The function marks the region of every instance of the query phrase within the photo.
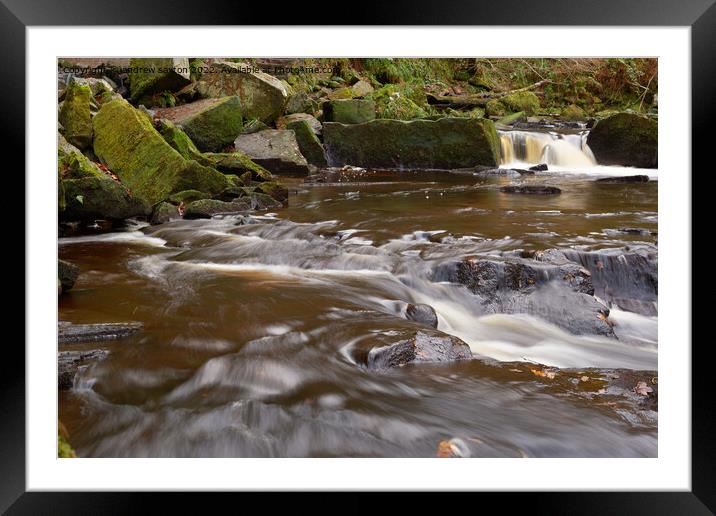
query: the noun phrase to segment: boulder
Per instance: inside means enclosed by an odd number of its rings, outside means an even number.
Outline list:
[[[524,112],[528,115],[533,115],[540,110],[540,104],[539,98],[533,93],[528,91],[511,94],[500,99],[500,100],[511,112]]]
[[[561,189],[552,186],[542,185],[505,185],[500,188],[500,191],[504,193],[523,194],[550,195],[559,194],[561,193]]]
[[[322,131],[322,125],[313,115],[302,113],[298,113],[289,115],[279,118],[276,122],[276,129],[291,129],[293,124],[303,121],[307,122],[310,128],[316,135],[320,135]]]
[[[211,152],[218,151],[231,144],[236,137],[243,132],[243,122],[241,102],[238,96],[225,97],[200,100],[192,103],[176,107],[157,109],[158,116],[169,120],[180,127],[190,138],[198,149]]]
[[[85,177],[80,179],[63,180],[63,186],[65,194],[65,208],[60,215],[63,220],[84,220],[88,221],[99,219],[119,220],[137,216],[146,216],[151,208],[145,200],[130,193],[125,186],[108,177]]]
[[[604,165],[613,165],[630,166],[642,168],[658,168],[658,125],[656,121],[642,116],[626,113],[620,113],[598,121],[587,137],[587,143],[594,155],[597,163]]]
[[[352,93],[354,97],[363,97],[369,94],[374,92],[374,88],[368,81],[364,80],[360,80],[351,86]]]
[[[109,353],[105,350],[98,350],[80,351],[76,350],[72,351],[62,351],[58,352],[58,390],[67,390],[72,388],[74,383],[74,379],[80,367],[88,365],[91,363],[104,359]]]
[[[411,304],[413,303],[407,305],[405,312],[405,317],[410,320],[436,328],[438,325],[438,319],[434,308],[426,304]]]
[[[284,205],[288,205],[289,192],[285,187],[275,182],[263,182],[256,187],[256,191],[267,195]]]
[[[341,100],[332,100],[323,103],[323,120],[327,122],[336,122],[346,124],[359,124],[370,121],[375,119],[375,111],[376,109],[374,100],[346,99]]]
[[[283,114],[288,97],[288,91],[286,87],[281,81],[270,75],[256,70],[256,67],[247,64],[224,61],[215,61],[210,64],[212,71],[201,76],[196,87],[200,96],[204,98],[235,96],[239,97],[244,118],[255,118],[269,124]]]
[[[184,212],[184,219],[211,219],[214,215],[225,214],[230,214],[249,211],[253,209],[250,202],[244,198],[240,198],[229,202],[212,199],[197,200],[188,204]]]
[[[639,183],[645,183],[649,181],[649,176],[645,175],[631,175],[629,176],[620,176],[601,178],[596,180],[595,182],[609,184]]]
[[[62,260],[58,260],[58,277],[61,287],[62,292],[65,292],[73,287],[76,280],[79,275],[80,270],[79,267],[69,262]]]
[[[287,114],[306,113],[315,113],[318,109],[318,103],[310,97],[306,92],[300,92],[291,96],[288,100],[285,107],[285,111]]]
[[[190,203],[194,201],[211,198],[209,194],[195,190],[185,190],[171,195],[168,199],[170,203],[179,204],[186,203],[184,204]]]
[[[300,151],[294,131],[290,130],[266,130],[251,134],[238,136],[234,143],[236,150],[242,152],[255,162],[273,173],[290,173],[307,175],[309,171],[308,163]]]
[[[499,140],[493,122],[485,119],[457,118],[443,118],[435,121],[429,120],[399,121],[395,120],[376,120],[362,124],[350,125],[335,123],[325,123],[323,131],[324,142],[331,166],[349,165],[378,168],[449,169],[468,168],[480,165],[496,167],[499,162]]]
[[[309,121],[305,120],[291,121],[287,124],[287,128],[295,133],[296,140],[298,144],[301,153],[310,164],[323,168],[328,166],[325,151],[313,128],[309,125]]]
[[[149,118],[124,100],[117,99],[104,104],[93,120],[95,136],[94,143],[94,152],[122,181],[131,190],[134,195],[142,197],[152,204],[166,199],[170,194],[184,190],[193,189],[213,194],[222,192],[228,185],[228,181],[224,175],[214,169],[184,158],[176,150],[172,148],[156,130]]]
[[[595,292],[590,272],[580,265],[558,255],[543,255],[541,260],[512,257],[478,256],[468,257],[457,262],[442,264],[434,270],[433,281],[449,281],[463,285],[476,296],[475,310],[477,315],[505,313],[510,314],[527,314],[541,318],[574,334],[581,335],[601,335],[615,338],[611,323],[608,319],[609,309],[594,297]]]
[[[470,348],[465,342],[456,337],[438,332],[419,331],[413,337],[388,346],[374,348],[368,353],[366,364],[369,369],[384,369],[403,366],[409,363],[438,362],[448,362],[471,359],[472,355]]]
[[[574,104],[571,104],[561,111],[561,118],[567,120],[578,121],[582,121],[586,119],[586,114],[582,108]]]
[[[496,125],[511,126],[517,122],[526,120],[526,115],[524,111],[520,111],[503,117],[496,121]]]
[[[190,83],[190,66],[188,58],[132,58],[130,62],[129,80],[130,84],[130,99],[136,104],[143,104],[149,106],[158,105],[155,95],[167,92],[175,92]]]
[[[59,122],[63,129],[64,135],[68,142],[80,149],[86,149],[92,144],[93,132],[92,116],[91,115],[92,93],[89,86],[80,84],[76,82],[71,82],[66,89],[65,98],[61,106],[59,113]]]
[[[108,178],[108,175],[103,172],[96,164],[91,161],[76,147],[68,142],[62,135],[58,133],[58,174],[63,179],[78,179],[86,177]]]
[[[181,215],[177,207],[167,202],[160,202],[159,204],[155,205],[152,211],[150,219],[150,223],[154,225],[166,223],[174,219],[180,219]]]

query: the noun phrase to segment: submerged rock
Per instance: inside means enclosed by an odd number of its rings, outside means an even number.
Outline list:
[[[382,119],[360,124],[349,125],[329,122],[324,124],[323,136],[331,166],[353,165],[363,167],[386,168],[442,169],[470,168],[479,165],[497,167],[499,160],[499,140],[493,122],[488,120],[465,118],[444,118],[437,120],[423,120],[403,121]]]
[[[243,119],[241,102],[238,96],[231,96],[227,97],[207,99],[180,106],[161,109],[156,110],[160,117],[167,119],[181,127],[201,151],[218,151],[231,144],[236,137],[243,132]]]
[[[285,85],[275,77],[257,70],[252,65],[225,61],[213,61],[210,65],[213,72],[204,74],[200,77],[196,85],[196,89],[201,97],[208,98],[235,96],[239,97],[243,117],[258,119],[265,123],[270,124],[283,114],[288,97],[288,91]]]
[[[80,270],[79,267],[69,262],[62,260],[58,260],[58,277],[61,287],[61,291],[65,292],[73,287],[76,280],[79,275]]]
[[[247,155],[250,159],[274,173],[292,173],[305,175],[309,173],[308,163],[300,151],[294,131],[290,130],[266,130],[247,135],[240,135],[234,142],[235,148]]]
[[[188,58],[132,58],[130,62],[130,70],[129,75],[131,100],[136,104],[144,104],[148,106],[156,105],[154,95],[166,92],[173,92],[190,83],[190,64]]]
[[[561,193],[561,189],[552,186],[542,185],[507,185],[500,188],[500,191],[504,193],[523,194],[552,195]]]
[[[285,187],[277,183],[273,182],[263,182],[256,187],[256,191],[267,195],[284,205],[288,205],[289,192]]]
[[[449,362],[453,361],[471,359],[473,355],[468,345],[459,338],[438,332],[429,332],[419,331],[413,337],[388,346],[374,348],[367,354],[366,366],[372,369],[383,369],[403,366],[409,363],[432,362]]]
[[[593,334],[615,337],[612,327],[608,319],[609,309],[594,297],[594,289],[590,272],[581,266],[557,254],[548,261],[542,261],[508,257],[477,256],[466,258],[458,262],[439,266],[434,273],[433,281],[449,281],[461,284],[478,297],[479,314],[527,314],[541,318],[574,334]]]
[[[376,119],[376,106],[374,100],[344,99],[327,101],[323,105],[323,119],[327,122],[336,122],[346,124],[359,124]]]
[[[207,219],[211,218],[215,215],[224,214],[230,214],[251,211],[253,208],[250,201],[242,197],[229,202],[213,199],[209,199],[199,200],[189,203],[186,208],[184,214],[184,219]]]
[[[193,160],[187,160],[167,143],[154,127],[150,118],[133,107],[127,101],[117,99],[104,104],[93,120],[95,133],[94,146],[95,153],[121,180],[135,195],[142,197],[152,204],[165,200],[170,194],[184,190],[193,189],[217,195],[229,185],[225,176],[212,168],[204,166]]]
[[[92,144],[93,130],[91,111],[91,106],[93,99],[91,90],[89,86],[80,84],[76,82],[71,82],[66,89],[65,98],[61,106],[59,113],[59,122],[63,129],[64,135],[68,142],[80,149],[85,149]]]
[[[80,342],[89,342],[118,339],[130,336],[142,330],[144,326],[139,322],[106,323],[92,324],[74,324],[67,322],[60,322],[58,325],[58,341],[61,345],[63,343]]]
[[[588,135],[587,142],[598,163],[604,165],[612,165],[629,166],[643,168],[658,168],[658,125],[656,121],[639,115],[624,113],[620,113],[597,122]]]
[[[407,305],[405,312],[405,317],[410,320],[424,324],[437,329],[438,323],[438,319],[434,308],[426,304],[411,304],[413,303]]]
[[[649,177],[646,175],[632,175],[630,176],[621,176],[601,178],[596,180],[595,182],[610,184],[637,183],[644,183],[649,181]]]
[[[150,219],[150,223],[154,225],[166,223],[174,219],[180,219],[181,215],[177,207],[167,202],[162,202],[154,206]]]

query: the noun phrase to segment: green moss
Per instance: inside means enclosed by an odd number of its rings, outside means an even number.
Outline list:
[[[102,172],[97,165],[92,162],[77,148],[68,142],[63,136],[58,134],[58,172],[61,178],[66,179],[77,179],[85,177],[108,177]]]
[[[65,95],[65,99],[61,107],[59,114],[59,122],[63,128],[65,137],[69,143],[81,149],[85,149],[91,145],[93,136],[93,129],[91,115],[92,92],[89,86],[73,82],[68,85]]]
[[[188,203],[202,199],[206,199],[212,197],[208,194],[195,190],[184,190],[171,195],[168,199],[168,201],[174,204]]]
[[[531,115],[535,114],[539,111],[540,105],[539,99],[533,92],[525,91],[506,96],[501,99],[503,104],[509,108],[512,112],[524,111],[526,114]]]
[[[287,129],[293,130],[301,153],[309,163],[319,167],[327,167],[327,161],[325,152],[321,143],[307,120],[298,120],[288,123]]]
[[[586,118],[586,114],[584,110],[575,104],[571,104],[562,110],[561,113],[562,118],[569,120],[583,120]]]
[[[621,113],[599,121],[588,135],[587,142],[599,164],[629,166],[645,168],[658,168],[658,125],[656,121],[643,116],[625,113]]]
[[[519,112],[510,114],[498,120],[496,124],[509,126],[519,121],[524,120],[526,116],[525,112],[521,111]]]
[[[348,124],[358,124],[375,119],[375,111],[376,109],[374,100],[352,99],[345,100],[334,100],[323,103],[323,116],[325,121],[338,122]]]
[[[235,151],[231,153],[204,153],[204,157],[210,160],[214,167],[226,173],[236,173],[240,175],[245,171],[250,171],[254,181],[268,181],[272,179],[272,174],[266,169],[253,161],[245,154],[239,151]]]
[[[94,147],[95,154],[111,169],[134,194],[142,197],[153,204],[165,199],[172,193],[188,189],[194,189],[210,193],[220,193],[228,184],[226,177],[217,171],[191,160],[187,160],[171,147],[155,129],[149,119],[123,100],[113,100],[103,105],[99,112],[93,119],[95,132]]]
[[[260,192],[269,196],[279,202],[285,205],[288,205],[288,201],[289,195],[288,190],[283,186],[278,183],[274,182],[264,182],[256,187],[256,191]]]
[[[486,113],[488,116],[492,116],[501,117],[503,116],[508,112],[505,106],[500,100],[496,99],[490,99],[486,104]]]
[[[76,454],[72,447],[66,440],[63,436],[58,433],[58,450],[57,454],[58,458],[76,458]]]
[[[62,178],[58,175],[58,211],[61,212],[65,210],[66,206],[65,191],[63,182]]]
[[[239,97],[233,96],[220,99],[213,99],[192,104],[192,106],[202,106],[185,118],[178,120],[184,131],[191,139],[197,147],[203,151],[216,152],[231,144],[238,135],[243,133],[243,121],[241,103]],[[185,109],[182,107],[176,109]]]
[[[130,96],[133,103],[154,106],[158,101],[162,102],[162,96],[157,94],[176,91],[190,82],[189,61],[185,58],[132,58],[130,62],[130,71],[129,75],[130,87]]]
[[[151,208],[144,200],[134,196],[123,186],[110,178],[84,177],[86,178],[63,180],[63,186],[65,193],[66,206],[62,213],[63,218],[67,220],[83,220],[106,219],[120,220],[136,216],[146,216]]]

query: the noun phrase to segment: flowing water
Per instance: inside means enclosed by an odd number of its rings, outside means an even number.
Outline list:
[[[572,335],[534,316],[497,314],[481,316],[474,296],[464,286],[434,280],[435,267],[471,255],[560,247],[592,249],[657,245],[657,181],[635,184],[596,184],[595,176],[644,172],[585,166],[579,173],[545,173],[517,178],[419,172],[365,174],[364,182],[310,186],[293,180],[290,207],[274,213],[131,227],[124,232],[60,239],[59,257],[77,263],[83,270],[73,290],[59,298],[60,319],[77,322],[143,321],[144,332],[123,340],[103,343],[63,345],[62,349],[108,349],[108,357],[79,371],[73,390],[60,392],[60,416],[80,456],[435,456],[438,442],[451,438],[464,455],[476,457],[657,456],[656,416],[642,417],[617,402],[604,402],[567,381],[547,381],[530,373],[530,363],[570,368],[618,368],[657,370],[657,318],[612,309],[619,339]],[[428,303],[438,311],[439,330],[462,338],[481,359],[441,365],[418,364],[387,371],[366,370],[361,359],[370,347],[393,342],[423,327],[402,317],[406,303]],[[580,134],[563,139],[540,135],[541,148],[529,137],[502,134],[520,143],[511,147],[506,161],[548,161],[558,168],[586,159]],[[498,186],[515,182],[549,184],[563,189],[558,197],[501,194]]]

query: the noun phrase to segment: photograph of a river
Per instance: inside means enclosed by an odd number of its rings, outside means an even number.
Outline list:
[[[449,455],[467,457],[653,457],[657,455],[657,414],[655,406],[644,406],[644,392],[656,390],[657,352],[656,274],[658,170],[597,165],[585,142],[587,129],[567,131],[500,130],[502,169],[445,171],[338,168],[318,179],[281,177],[289,192],[288,207],[195,220],[180,219],[156,225],[130,220],[124,229],[59,238],[59,258],[78,265],[82,272],[71,291],[59,298],[59,320],[76,324],[139,321],[144,330],[123,339],[101,342],[107,357],[79,368],[70,389],[59,391],[59,416],[79,457],[435,457],[445,447]],[[453,361],[415,361],[395,367],[373,367],[382,360],[374,351],[408,340],[453,337],[466,342],[473,358]],[[559,195],[524,195],[501,188],[509,185],[557,187]],[[65,350],[98,349],[98,343],[62,345]],[[639,386],[638,371],[654,371],[648,385]],[[528,174],[519,172],[541,163],[548,166]],[[594,291],[580,291],[586,277]],[[618,178],[649,176],[635,183]]]

